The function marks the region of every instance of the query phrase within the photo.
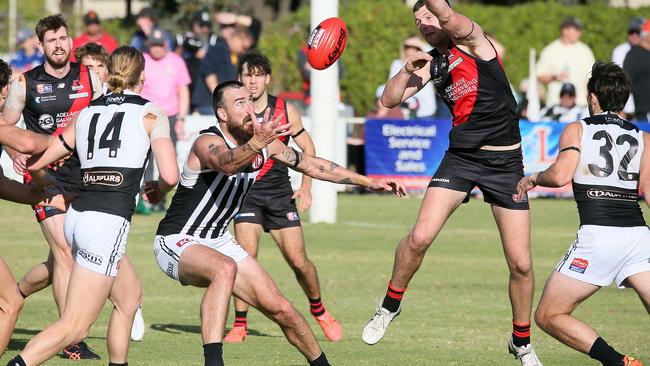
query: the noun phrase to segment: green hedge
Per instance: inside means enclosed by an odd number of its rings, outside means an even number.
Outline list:
[[[610,61],[612,49],[625,40],[628,21],[634,15],[650,17],[650,7],[638,9],[614,8],[594,5],[584,6],[567,6],[555,3],[538,2],[509,7],[478,5],[458,5],[455,9],[471,18],[496,37],[506,48],[505,66],[511,82],[516,85],[527,76],[529,48],[537,48],[538,55],[544,46],[558,37],[559,24],[565,15],[578,16],[584,23],[583,41],[591,47],[597,59]],[[418,31],[415,27],[410,9],[395,0],[341,0],[340,15],[345,21],[349,29],[348,43],[342,59],[345,67],[345,74],[341,84],[341,93],[346,101],[354,106],[357,115],[364,115],[373,106],[375,88],[386,81],[391,61],[399,56],[400,41],[409,34]],[[274,23],[263,31],[260,47],[272,59],[274,70],[274,90],[301,90],[301,81],[297,66],[297,51],[308,35],[309,9],[306,5],[297,12]]]

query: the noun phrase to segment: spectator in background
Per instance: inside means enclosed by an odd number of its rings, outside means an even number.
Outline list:
[[[638,120],[646,121],[650,120],[650,20],[646,20],[641,29],[640,37],[641,39],[639,44],[631,47],[624,60],[624,69],[631,80],[632,93],[634,98],[635,111],[635,115]]]
[[[242,27],[248,29],[252,37],[252,48],[256,47],[260,37],[262,28],[262,25],[259,19],[248,15],[243,15],[222,11],[217,13],[215,17],[218,24],[219,24],[222,37],[228,38],[228,34],[234,31],[238,27]]]
[[[252,47],[253,41],[251,34],[247,29],[240,27],[233,28],[227,27],[228,31],[223,34],[224,37],[218,41],[215,45],[208,48],[208,52],[202,61],[197,78],[203,82],[197,82],[193,90],[192,103],[192,108],[200,114],[205,115],[213,115],[214,111],[212,103],[212,91],[216,88],[217,84],[227,81],[237,79],[237,72],[236,67],[239,56]]]
[[[379,86],[376,90],[375,95],[375,106],[368,114],[365,118],[372,119],[397,119],[401,120],[405,119],[404,113],[401,107],[397,106],[392,108],[385,107],[381,102],[381,97],[385,88],[385,84]],[[363,138],[363,133],[359,134],[355,134],[357,138]],[[362,127],[364,125],[359,125]]]
[[[91,10],[84,17],[85,31],[79,36],[73,39],[73,56],[75,53],[76,49],[88,43],[96,43],[102,46],[106,50],[108,54],[112,53],[116,49],[118,45],[117,41],[110,35],[102,29],[101,22],[96,12]]]
[[[108,79],[108,71],[107,67],[108,63],[109,55],[106,49],[102,45],[92,42],[91,43],[87,43],[75,50],[74,55],[78,63],[80,63],[88,67],[89,69],[97,74],[102,83],[106,83]],[[104,94],[106,94],[106,90],[104,90]]]
[[[191,27],[191,31],[184,34],[177,42],[182,45],[181,50],[181,54],[185,62],[191,78],[190,90],[193,94],[194,87],[199,77],[200,66],[207,53],[209,47],[213,46],[217,43],[218,39],[217,35],[212,32],[212,23],[210,13],[206,10],[201,10],[194,13],[192,17]]]
[[[27,72],[33,68],[44,63],[44,55],[38,47],[38,40],[33,31],[27,28],[19,30],[16,37],[16,43],[19,47],[15,54],[11,57],[10,64],[13,73],[15,74]]]
[[[542,117],[540,121],[555,121],[568,123],[578,121],[585,117],[589,116],[587,108],[577,105],[576,100],[576,90],[574,85],[570,83],[566,83],[562,85],[560,92],[559,104],[545,107],[541,112]]]
[[[163,32],[168,50],[175,50],[175,45],[174,38],[166,31],[159,28],[157,24],[157,13],[155,9],[149,7],[145,7],[136,15],[136,24],[138,29],[131,39],[129,45],[137,49],[143,53],[147,52],[146,41],[153,31],[159,29]]]
[[[577,17],[565,17],[560,26],[560,38],[547,45],[542,51],[537,66],[538,80],[547,85],[546,104],[551,106],[559,103],[560,90],[563,83],[571,83],[576,87],[577,104],[584,106],[587,102],[587,95],[586,91],[587,77],[595,60],[593,53],[589,47],[580,41],[582,30],[582,24]]]
[[[616,63],[618,66],[623,67],[623,63],[625,59],[625,57],[632,47],[639,44],[641,39],[640,36],[642,24],[646,21],[641,17],[633,17],[630,21],[628,25],[627,38],[626,42],[623,43],[614,48],[612,55],[612,62]]]
[[[406,101],[408,108],[411,113],[410,117],[419,118],[433,118],[437,108],[436,103],[436,97],[432,83],[427,83],[422,89]],[[431,48],[415,34],[411,34],[402,43],[400,50],[400,58],[393,60],[389,73],[388,80],[395,76],[402,68],[407,60],[418,52],[428,52]]]

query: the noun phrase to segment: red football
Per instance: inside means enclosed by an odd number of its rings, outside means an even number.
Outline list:
[[[314,69],[322,70],[332,65],[342,54],[346,46],[347,34],[347,29],[345,24],[340,18],[332,17],[321,22],[311,33],[308,40],[307,49],[307,57],[310,64]]]

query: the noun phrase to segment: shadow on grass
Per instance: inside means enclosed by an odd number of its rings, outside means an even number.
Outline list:
[[[200,325],[193,325],[171,324],[152,324],[151,329],[158,331],[170,333],[174,334],[185,333],[193,333],[200,334],[201,330]],[[247,336],[273,337],[280,337],[260,332],[254,329],[247,329]]]

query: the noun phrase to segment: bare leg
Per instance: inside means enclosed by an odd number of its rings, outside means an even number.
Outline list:
[[[246,251],[252,258],[257,258],[257,255],[259,247],[259,242],[262,230],[262,226],[258,224],[244,222],[242,223],[235,224],[235,237],[237,241]],[[244,312],[248,311],[249,305],[245,302],[236,296],[234,296],[234,302],[235,310],[239,312]]]
[[[465,192],[456,191],[442,188],[430,187],[426,192],[414,227],[410,233],[401,240],[396,250],[391,282],[395,286],[399,288],[406,288],[415,273],[419,268],[427,250],[444,225],[449,216],[458,208],[466,196]]]
[[[252,257],[247,257],[237,264],[237,273],[233,293],[240,298],[263,313],[279,325],[289,342],[293,345],[310,361],[314,360],[321,355],[322,351],[311,329],[306,321],[280,292],[276,285],[264,269]]]
[[[32,338],[20,355],[28,366],[40,365],[51,358],[68,345],[79,342],[87,336],[90,327],[99,315],[110,293],[114,278],[90,271],[75,263],[70,277],[68,293],[64,312],[60,320],[56,322]]]
[[[23,299],[19,292],[14,278],[4,260],[0,256],[0,355],[2,355],[7,346],[15,326],[16,321],[23,305]]]
[[[130,340],[130,333],[134,317],[142,298],[142,290],[140,282],[128,257],[125,255],[122,259],[117,277],[116,277],[109,297],[114,306],[109,323],[107,339],[107,345],[109,357],[109,362],[118,363],[125,363],[128,359],[128,352]]]
[[[492,209],[499,231],[506,260],[510,272],[509,283],[509,291],[513,320],[519,324],[526,324],[530,322],[531,313],[534,294],[534,277],[530,241],[530,215],[528,210],[512,210],[492,205]]]
[[[269,231],[271,234],[281,251],[285,259],[292,269],[298,282],[308,298],[315,299],[321,297],[319,282],[316,268],[312,261],[308,258],[305,250],[305,246],[302,228],[300,226],[296,227],[292,227]]]
[[[52,282],[54,259],[50,250],[47,261],[34,265],[23,278],[19,281],[18,285],[21,293],[25,295],[25,297],[29,296],[49,286]]]
[[[583,282],[554,271],[549,277],[546,284],[535,314],[536,324],[547,333],[570,347],[583,353],[588,354],[591,347],[598,336],[595,330],[583,322],[572,316],[571,314],[577,306],[597,291],[600,287]]]
[[[195,244],[185,249],[181,255],[179,265],[179,277],[182,283],[198,287],[207,287],[201,303],[201,328],[203,344],[222,342],[228,311],[228,306],[237,271],[237,267],[233,260],[206,246]]]
[[[628,283],[637,293],[645,307],[647,312],[650,314],[650,272],[642,272],[629,277],[627,280]]]

